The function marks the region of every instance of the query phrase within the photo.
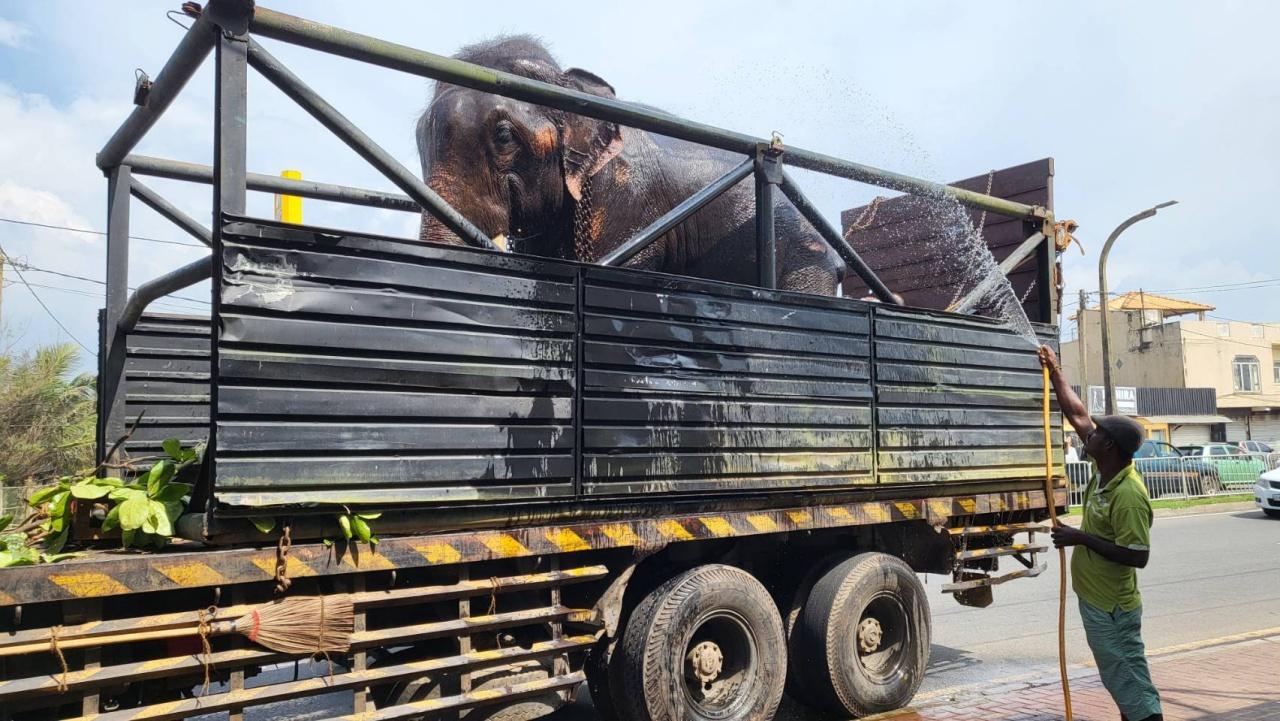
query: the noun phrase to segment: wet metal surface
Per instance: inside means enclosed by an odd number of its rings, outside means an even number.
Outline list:
[[[216,496],[221,503],[244,507],[330,503],[425,504],[757,492],[1035,478],[1043,472],[1038,361],[1032,346],[991,321],[633,271],[255,222],[233,222],[222,233]]]

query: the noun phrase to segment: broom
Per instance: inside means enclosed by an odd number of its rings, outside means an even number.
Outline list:
[[[60,657],[62,650],[166,639],[195,635],[205,638],[213,636],[239,635],[260,646],[275,651],[292,654],[319,654],[348,652],[354,627],[354,609],[350,594],[342,594],[335,596],[303,596],[286,598],[263,605],[236,619],[206,621],[202,612],[200,625],[190,627],[119,633],[61,640],[52,629],[49,640],[16,645],[0,648],[0,657],[50,650]]]

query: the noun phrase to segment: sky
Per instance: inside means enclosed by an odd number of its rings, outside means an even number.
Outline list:
[[[840,3],[758,2],[532,3],[279,2],[268,7],[434,52],[450,55],[463,45],[504,33],[531,33],[544,39],[564,67],[588,68],[614,85],[620,98],[655,105],[685,117],[762,137],[779,130],[786,143],[945,183],[1045,157],[1055,158],[1054,203],[1057,217],[1076,219],[1086,256],[1072,248],[1064,257],[1067,315],[1073,312],[1077,289],[1097,290],[1097,256],[1111,228],[1139,210],[1169,199],[1180,203],[1127,231],[1109,256],[1110,289],[1160,291],[1217,306],[1214,316],[1253,322],[1280,322],[1280,220],[1272,212],[1280,195],[1280,44],[1273,42],[1280,6],[1273,3],[1132,2]],[[93,156],[130,111],[136,67],[156,76],[183,32],[166,14],[178,1],[111,3],[0,0],[0,220],[0,246],[18,267],[6,266],[0,312],[0,342],[19,351],[72,338],[88,347],[80,367],[94,369],[106,239],[99,235],[21,225],[17,221],[97,231],[105,229],[106,185]],[[412,128],[429,92],[429,81],[264,40],[264,45],[406,166],[418,168]],[[266,173],[297,168],[309,179],[393,191],[393,186],[266,82],[249,73],[249,170]],[[203,163],[211,162],[213,93],[210,59],[135,152]],[[207,253],[190,238],[135,201],[131,244],[130,285],[135,285]],[[306,223],[411,237],[417,233],[415,215],[305,200]],[[831,219],[884,191],[864,185],[798,172],[800,184]],[[211,217],[208,187],[147,178],[146,182],[201,222]],[[172,312],[207,312],[208,284],[183,290],[154,309]],[[272,197],[250,193],[249,213],[270,217]]]

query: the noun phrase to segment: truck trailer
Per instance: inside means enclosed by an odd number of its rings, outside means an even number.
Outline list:
[[[0,569],[0,719],[280,718],[300,698],[323,697],[339,719],[529,719],[556,712],[586,686],[602,719],[771,719],[786,689],[804,704],[855,717],[907,705],[925,675],[931,630],[923,572],[951,576],[938,590],[967,605],[990,605],[994,585],[1039,574],[1049,508],[1066,506],[1060,414],[1044,389],[1036,346],[997,319],[914,303],[943,280],[900,271],[902,250],[863,254],[817,211],[784,169],[790,165],[970,208],[1001,234],[1001,270],[1019,274],[1038,342],[1056,346],[1057,260],[1047,160],[999,177],[1039,175],[1034,201],[1012,180],[1004,196],[941,185],[455,60],[231,0],[199,8],[176,51],[96,160],[108,179],[107,296],[100,318],[99,458],[149,458],[170,438],[203,448],[173,543],[157,552],[120,551],[89,503],[77,504],[74,538],[88,550],[70,561]],[[739,153],[757,187],[757,287],[502,251],[271,55],[258,41],[286,42],[373,65],[565,110]],[[248,67],[253,66],[389,178],[404,195],[248,172],[246,141]],[[247,216],[248,190],[434,215],[477,247],[443,245]],[[859,297],[823,297],[777,290],[771,210],[774,200],[792,202],[844,259]],[[216,67],[213,167],[131,153],[208,54]],[[319,615],[348,604],[353,613],[346,650],[279,651],[225,630],[291,598],[315,599]],[[130,197],[138,199],[211,247],[211,256],[128,290]],[[212,185],[212,225],[204,227],[139,180],[147,175]],[[150,301],[211,278],[212,314],[199,318],[148,312]],[[648,243],[723,192],[724,182],[682,203],[628,243]],[[376,528],[377,544],[343,541],[337,515]]]

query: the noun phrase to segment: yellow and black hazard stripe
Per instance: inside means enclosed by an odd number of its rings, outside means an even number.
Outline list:
[[[1018,491],[908,500],[872,501],[763,510],[665,516],[651,519],[595,522],[486,531],[473,531],[383,539],[375,552],[337,554],[321,544],[294,545],[287,557],[287,574],[291,578],[455,564],[615,548],[652,548],[673,543],[918,520],[941,526],[951,525],[950,519],[987,513],[1021,511],[1045,507],[1043,491]],[[135,556],[96,556],[49,566],[20,567],[1,571],[0,606],[273,580],[277,561],[275,549],[223,549],[214,551]],[[1065,502],[1062,490],[1058,492],[1059,505]]]

